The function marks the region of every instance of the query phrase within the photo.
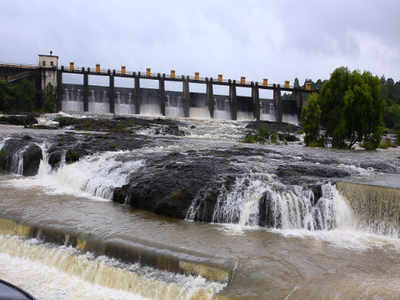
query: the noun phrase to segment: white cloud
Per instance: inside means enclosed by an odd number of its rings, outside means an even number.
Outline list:
[[[150,66],[155,72],[168,73],[173,67],[180,74],[192,74],[198,70],[202,75],[215,77],[220,72],[226,77],[239,78],[242,74],[251,80],[260,80],[265,77],[278,83],[298,76],[302,81],[306,78],[326,78],[336,67],[344,65],[351,68],[368,69],[374,73],[399,80],[400,63],[399,58],[400,38],[398,34],[400,3],[394,0],[381,1],[365,0],[346,1],[342,0],[312,1],[221,1],[204,0],[199,3],[191,1],[80,1],[18,0],[0,2],[0,18],[5,26],[0,26],[0,61],[36,63],[36,55],[53,49],[65,66],[72,60],[78,65],[93,66],[99,62],[105,67],[118,69],[125,64],[129,70],[143,70]]]

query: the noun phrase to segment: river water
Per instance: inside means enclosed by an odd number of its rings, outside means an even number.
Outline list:
[[[358,220],[347,199],[343,198],[333,185],[328,183],[323,186],[324,205],[316,212],[324,216],[322,230],[314,230],[315,223],[307,213],[298,217],[300,205],[306,208],[310,197],[306,190],[296,187],[282,190],[283,185],[269,172],[284,160],[299,161],[311,158],[317,162],[330,159],[338,166],[355,174],[352,180],[367,180],[381,176],[379,171],[361,166],[364,161],[384,161],[399,157],[400,151],[356,152],[310,149],[295,144],[278,146],[250,145],[255,148],[263,147],[277,150],[268,157],[254,157],[246,160],[249,170],[249,176],[237,182],[237,188],[223,199],[216,210],[212,224],[192,222],[189,213],[186,220],[169,219],[147,212],[132,209],[109,201],[112,189],[126,183],[128,170],[133,171],[144,163],[142,153],[207,148],[211,146],[220,150],[237,146],[238,133],[243,130],[243,123],[198,121],[192,121],[196,126],[189,135],[173,145],[142,149],[131,153],[105,153],[62,167],[56,172],[51,172],[45,158],[36,176],[27,178],[13,174],[0,176],[0,218],[16,221],[21,224],[83,235],[105,244],[114,242],[144,245],[158,253],[198,259],[208,264],[231,266],[233,275],[229,280],[215,281],[198,276],[183,275],[134,264],[123,263],[105,255],[98,256],[88,251],[82,252],[66,244],[62,246],[41,241],[39,232],[37,238],[24,238],[20,235],[11,234],[0,221],[0,277],[22,287],[40,299],[212,299],[216,294],[234,299],[400,299],[400,244],[397,235],[388,235],[358,227]],[[280,226],[274,228],[258,227],[254,209],[262,193],[269,190],[279,214]],[[2,138],[17,133],[42,135],[57,134],[61,131],[29,131],[14,127],[2,127]],[[116,156],[127,155],[138,157],[127,165],[120,163]],[[331,228],[329,219],[336,225]],[[392,175],[391,180],[396,181],[396,176]]]

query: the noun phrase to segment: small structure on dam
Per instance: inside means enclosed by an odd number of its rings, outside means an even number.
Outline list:
[[[209,77],[200,77],[199,72],[195,72],[194,76],[176,75],[175,70],[171,70],[169,74],[162,73],[152,73],[150,68],[146,68],[146,72],[128,72],[124,65],[120,70],[101,69],[98,63],[94,69],[87,67],[76,67],[72,61],[68,67],[58,65],[58,56],[54,56],[51,51],[49,55],[39,55],[39,65],[33,68],[36,73],[40,74],[40,86],[42,90],[50,83],[57,89],[57,111],[65,111],[122,114],[146,114],[175,117],[193,117],[238,120],[260,120],[298,122],[299,117],[303,103],[303,93],[318,92],[311,89],[311,84],[307,83],[305,87],[299,87],[291,86],[289,81],[285,81],[284,85],[276,84],[270,84],[266,78],[261,82],[246,81],[246,77],[241,77],[239,81],[228,79],[224,79],[222,74],[218,75],[216,79]],[[12,79],[8,73],[12,73],[18,80],[18,69],[20,74],[26,73],[26,66],[18,65],[0,65],[0,72],[6,80]],[[83,84],[71,84],[63,83],[63,77],[64,73],[73,74],[81,74],[83,78]],[[89,85],[89,76],[106,76],[109,80],[108,86]],[[132,88],[116,87],[115,82],[115,77],[132,78]],[[167,91],[165,85],[166,81],[182,83],[182,91]],[[190,83],[205,85],[205,93],[190,92]],[[146,88],[140,87],[144,80],[158,80],[158,88]],[[214,86],[223,86],[228,87],[229,91],[228,95],[218,95],[214,93]],[[237,88],[246,88],[251,89],[251,97],[237,96]],[[273,99],[264,99],[259,96],[260,90],[273,90]],[[295,100],[281,100],[281,92],[290,92],[295,94]]]

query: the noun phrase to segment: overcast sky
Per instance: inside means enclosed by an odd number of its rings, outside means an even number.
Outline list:
[[[305,78],[327,78],[336,67],[346,66],[352,69],[369,70],[373,73],[400,80],[400,0],[361,0],[261,1],[225,1],[221,0],[181,1],[168,0],[150,1],[111,1],[11,0],[0,0],[0,62],[37,63],[37,53],[48,53],[51,48],[60,58],[61,64],[67,65],[72,60],[79,66],[94,66],[98,63],[107,68],[119,69],[121,65],[126,65],[129,71],[143,71],[150,66],[154,72],[167,73],[174,68],[178,74],[192,75],[196,70],[203,76],[215,76],[222,72],[226,78],[239,79],[242,75],[252,80],[267,78],[278,83],[298,77],[302,83]]]

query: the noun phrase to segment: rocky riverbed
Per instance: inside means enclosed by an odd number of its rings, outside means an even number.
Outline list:
[[[280,228],[288,221],[298,223],[303,227],[322,229],[331,228],[328,205],[321,186],[329,182],[333,183],[337,180],[369,176],[379,173],[400,173],[400,160],[395,152],[387,152],[341,151],[321,149],[306,149],[302,144],[298,126],[268,122],[244,122],[197,120],[180,120],[161,118],[122,118],[76,117],[61,115],[52,115],[51,127],[58,123],[58,129],[18,130],[2,127],[1,134],[0,168],[3,172],[34,176],[39,172],[41,161],[45,160],[53,173],[67,165],[75,164],[99,153],[112,153],[116,168],[133,161],[144,161],[143,165],[133,170],[124,170],[125,181],[110,187],[112,200],[138,209],[150,211],[165,216],[196,221],[227,223],[240,223]],[[282,195],[288,194],[297,199],[288,208],[294,211],[286,217],[271,195]],[[246,136],[259,134],[261,127],[271,134],[261,143],[251,144],[243,142]],[[310,213],[314,219],[311,225],[304,220]],[[104,175],[114,176],[112,165]],[[251,204],[250,194],[257,196],[256,203]],[[243,211],[245,205],[249,211],[244,221]],[[273,134],[279,138],[271,143]],[[293,214],[298,215],[294,221]]]

